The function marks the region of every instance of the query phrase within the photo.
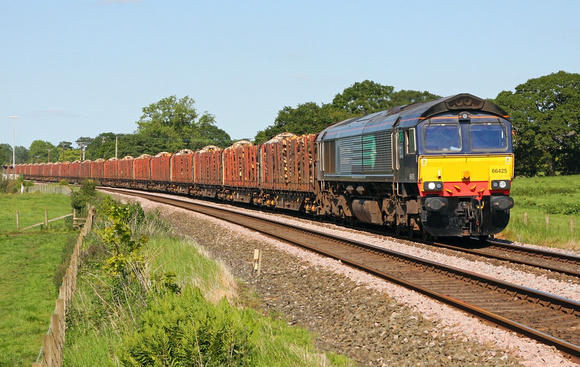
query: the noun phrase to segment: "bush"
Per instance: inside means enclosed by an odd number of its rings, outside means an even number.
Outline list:
[[[82,211],[86,207],[87,203],[93,203],[96,196],[96,183],[91,180],[87,180],[82,183],[80,190],[71,192],[71,206],[78,211]]]
[[[6,178],[5,179],[3,175],[0,175],[0,193],[9,193],[14,194],[18,192],[19,192],[22,183],[26,186],[29,186],[33,185],[29,182],[25,181],[24,180],[21,175],[18,179],[10,179]]]
[[[231,366],[250,365],[255,352],[251,338],[255,333],[246,326],[255,324],[250,320],[254,312],[235,309],[224,298],[215,306],[206,301],[198,288],[188,288],[180,295],[169,293],[153,302],[148,310],[144,313],[142,322],[137,331],[125,339],[119,358],[124,365],[139,366],[163,366],[176,365],[199,366]]]
[[[580,213],[580,203],[576,202],[566,203],[568,202],[561,202],[559,203],[549,203],[542,205],[542,209],[548,214],[576,215]]]

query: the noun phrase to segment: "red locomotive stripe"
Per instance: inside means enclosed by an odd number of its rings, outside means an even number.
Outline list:
[[[491,194],[488,181],[466,181],[454,182],[443,182],[443,191],[424,191],[423,188],[422,183],[419,183],[419,188],[421,197],[424,197],[428,195],[437,194],[440,196],[449,197],[473,197],[490,196]],[[509,195],[510,190],[493,190],[493,193],[501,193],[505,195]]]

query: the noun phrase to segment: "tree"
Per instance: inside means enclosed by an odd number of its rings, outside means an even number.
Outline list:
[[[392,93],[391,97],[390,106],[389,108],[397,106],[409,105],[410,104],[428,101],[434,100],[441,97],[441,96],[430,93],[431,92],[423,91],[424,92],[409,90],[401,90],[396,92]]]
[[[117,135],[111,132],[102,133],[93,139],[91,139],[86,148],[85,153],[85,159],[95,160],[100,158],[103,159],[108,159],[115,156],[115,147]]]
[[[12,163],[12,146],[8,144],[4,143],[0,145],[0,166],[9,165],[13,164]]]
[[[371,81],[366,80],[355,84],[335,96],[331,104],[324,104],[320,106],[313,102],[301,103],[295,108],[287,106],[280,110],[274,124],[259,132],[254,139],[258,143],[266,141],[271,137],[282,132],[290,132],[296,134],[318,133],[331,124],[353,117],[385,110],[397,106],[436,99],[440,96],[425,92],[421,92],[409,90],[394,91],[394,87],[382,85]]]
[[[194,100],[187,96],[178,100],[175,96],[171,96],[143,108],[143,114],[137,123],[138,127],[136,134],[149,139],[149,143],[159,149],[156,153],[162,151],[175,152],[186,147],[196,149],[210,144],[219,145],[228,144],[232,140],[227,133],[216,126],[214,116],[206,112],[197,120],[199,116],[194,107]]]
[[[29,161],[29,150],[23,146],[16,146],[15,149],[15,154],[16,164],[21,164],[30,162]]]
[[[40,140],[36,140],[31,143],[29,150],[29,155],[34,163],[49,162],[49,157],[51,162],[54,162],[58,160],[59,152],[54,145],[49,142],[44,141]]]
[[[380,84],[368,80],[359,83],[355,83],[350,87],[345,89],[342,94],[337,94],[332,101],[332,105],[337,109],[343,109],[355,115],[364,115],[376,112],[387,110],[393,107],[407,105],[414,103],[433,100],[439,98],[440,96],[424,91],[423,92],[410,90],[395,91],[394,87]]]
[[[279,133],[288,132],[299,135],[320,132],[329,125],[346,119],[354,116],[347,111],[334,108],[331,104],[319,106],[313,102],[308,102],[299,105],[295,108],[287,106],[278,112],[274,125],[269,126],[265,130],[259,131],[254,140],[259,144],[268,140]]]
[[[495,101],[499,105],[509,113],[513,124],[514,134],[514,149],[516,156],[516,174],[531,176],[543,171],[547,175],[554,175],[557,171],[565,174],[580,173],[580,165],[577,158],[580,153],[580,142],[578,133],[580,132],[580,74],[573,74],[562,71],[550,75],[528,80],[526,83],[516,86],[515,92],[505,91],[499,93]]]
[[[224,148],[231,145],[232,141],[230,136],[223,130],[216,126],[215,117],[206,111],[200,118],[196,125],[191,137],[189,139],[185,138],[184,139],[187,148],[194,150],[200,149],[208,145],[215,145]]]
[[[350,87],[345,89],[342,93],[335,96],[332,102],[333,106],[338,109],[343,109],[355,115],[364,115],[383,110],[393,107],[390,103],[394,87],[382,85],[368,80],[355,83]]]

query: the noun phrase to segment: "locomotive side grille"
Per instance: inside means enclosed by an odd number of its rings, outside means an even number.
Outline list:
[[[325,173],[331,174],[336,172],[336,158],[335,145],[335,141],[326,141],[323,148],[324,156],[323,154],[324,169]]]
[[[344,175],[358,175],[381,174],[392,173],[391,140],[391,135],[385,131],[379,133],[360,136],[345,137],[337,140],[337,153],[338,173]],[[330,146],[325,146],[325,168],[326,173],[332,172],[327,167],[330,163],[331,159],[327,159],[334,153]]]
[[[374,157],[372,155],[365,160],[364,171],[365,175],[371,173],[375,174],[392,173],[391,141],[391,134],[384,132],[378,134],[374,135],[374,140],[376,147],[372,153]]]
[[[362,147],[361,136],[354,136],[340,139],[338,148],[339,162],[339,174],[362,174]]]

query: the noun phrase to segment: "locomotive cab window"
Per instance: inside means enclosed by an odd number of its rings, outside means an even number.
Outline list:
[[[462,149],[460,124],[437,124],[429,123],[423,126],[424,146],[426,151],[433,152],[458,152]]]
[[[503,151],[507,149],[508,145],[506,125],[498,121],[490,122],[472,123],[469,127],[469,139],[471,150],[476,151],[496,151],[498,150]]]

